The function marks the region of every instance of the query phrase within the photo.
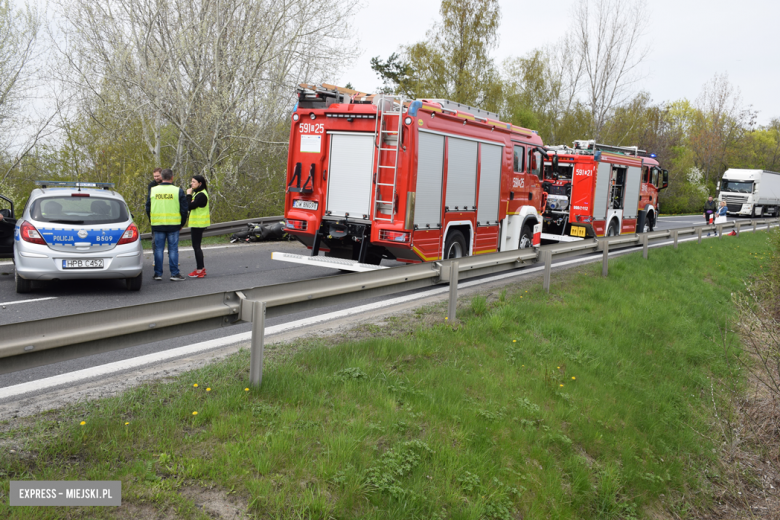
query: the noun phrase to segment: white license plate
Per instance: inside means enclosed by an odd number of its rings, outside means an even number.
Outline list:
[[[104,259],[84,259],[82,260],[63,260],[62,265],[63,269],[95,269],[104,267]]]
[[[297,199],[293,201],[293,207],[296,208],[311,210],[317,210],[318,206],[318,202],[314,201],[301,200]]]

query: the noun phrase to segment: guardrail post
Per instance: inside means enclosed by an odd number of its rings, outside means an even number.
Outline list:
[[[602,276],[605,277],[609,276],[608,275],[609,243],[608,239],[603,242],[603,255]]]
[[[545,261],[544,269],[544,273],[543,286],[544,290],[549,293],[550,289],[551,275],[551,271],[552,253],[549,251],[544,251],[544,263]]]
[[[672,233],[674,244],[674,248],[675,250],[678,249],[678,230],[673,230]]]
[[[702,227],[698,227],[700,228],[697,228],[698,242],[700,244],[701,244],[702,238]]]
[[[642,234],[643,252],[643,258],[646,259],[648,258],[648,235],[645,233]]]
[[[757,229],[757,223],[755,219],[753,219],[752,222],[753,231],[754,233]]]
[[[741,222],[736,222],[735,224],[736,236],[739,237],[741,229]]]
[[[719,239],[721,239],[723,235],[723,225],[721,224],[720,223],[717,227],[718,240]]]
[[[459,262],[456,260],[450,264],[449,296],[448,323],[453,324],[457,322],[456,312],[457,304],[459,269]]]
[[[264,334],[266,311],[266,302],[254,301],[252,305],[252,333],[250,357],[250,385],[259,387],[262,381],[264,346]]]

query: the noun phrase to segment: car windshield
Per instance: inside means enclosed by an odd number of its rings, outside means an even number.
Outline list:
[[[752,193],[753,187],[753,181],[739,181],[723,180],[721,191],[725,192],[748,193]]]
[[[31,217],[36,221],[53,223],[70,224],[106,224],[126,222],[129,218],[126,205],[120,200],[99,197],[62,195],[41,198],[34,201],[31,207]]]

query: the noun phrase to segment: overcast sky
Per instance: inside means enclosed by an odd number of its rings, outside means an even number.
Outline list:
[[[649,18],[638,22],[646,25],[646,42],[651,48],[643,67],[643,80],[636,86],[649,92],[655,102],[671,101],[684,98],[693,101],[715,74],[727,73],[731,83],[741,91],[743,103],[758,111],[758,124],[765,124],[775,117],[780,117],[780,0],[742,0],[737,2],[720,0],[650,0],[648,4]],[[402,44],[410,44],[424,39],[426,31],[439,19],[439,0],[363,0],[364,5],[355,18],[355,28],[360,41],[361,55],[335,80],[342,85],[350,81],[356,89],[371,92],[382,84],[370,67],[370,58],[377,55],[386,58]],[[495,57],[500,64],[507,57],[524,55],[535,48],[557,42],[571,25],[571,12],[576,0],[551,0],[531,2],[524,0],[500,0],[502,15],[499,44]]]

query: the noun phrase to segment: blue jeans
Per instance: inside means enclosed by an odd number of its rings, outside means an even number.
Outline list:
[[[162,276],[163,270],[163,258],[166,240],[168,245],[169,268],[171,276],[175,276],[180,274],[178,263],[178,252],[179,230],[172,232],[153,232],[154,246],[153,252],[154,258],[154,276]]]

